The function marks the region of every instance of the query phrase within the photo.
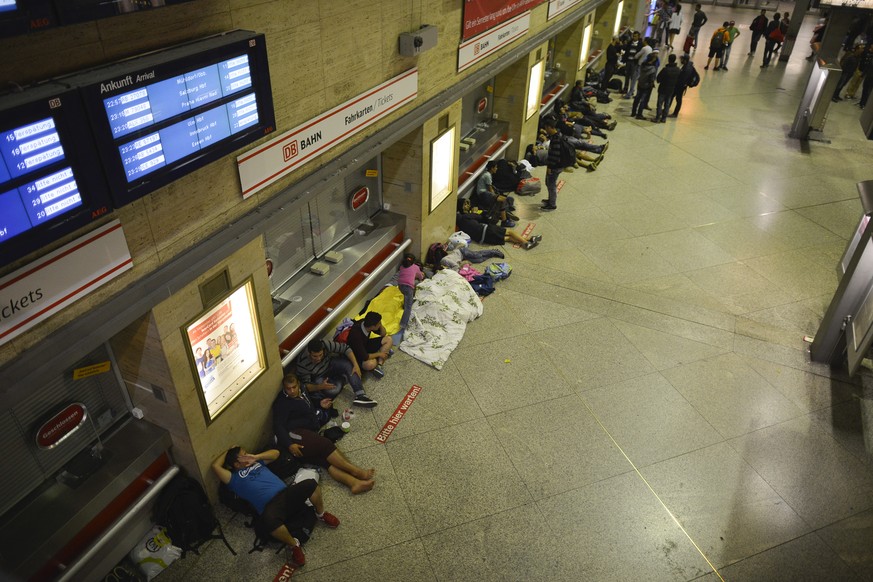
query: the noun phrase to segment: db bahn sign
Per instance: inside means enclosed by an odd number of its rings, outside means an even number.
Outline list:
[[[87,410],[84,404],[80,403],[74,403],[66,406],[41,425],[36,434],[36,443],[39,448],[44,450],[51,449],[55,447],[72,434],[84,423],[87,418]]]

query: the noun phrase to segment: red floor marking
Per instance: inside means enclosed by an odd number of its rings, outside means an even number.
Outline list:
[[[556,190],[559,192],[565,183],[563,180],[559,180],[556,185]]]
[[[522,233],[522,237],[528,238],[535,227],[535,223],[531,222],[530,221]],[[521,245],[517,243],[513,244],[513,248],[521,248]]]
[[[390,435],[399,423],[415,399],[422,389],[421,386],[413,385],[408,392],[406,396],[376,436],[375,440],[381,443],[385,443]]]
[[[296,569],[292,564],[284,563],[275,577],[273,582],[285,582],[291,579],[292,576]]]

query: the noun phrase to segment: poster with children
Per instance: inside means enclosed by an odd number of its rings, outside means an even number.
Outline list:
[[[265,369],[259,327],[253,304],[253,289],[250,281],[241,287],[186,327],[187,338],[210,421]]]

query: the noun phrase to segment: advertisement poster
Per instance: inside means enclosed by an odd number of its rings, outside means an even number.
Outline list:
[[[266,369],[257,317],[254,307],[253,287],[250,280],[187,326],[185,332],[191,357],[196,371],[209,422],[213,419],[258,376]]]
[[[462,40],[467,40],[524,12],[530,10],[547,0],[517,0],[508,2],[504,0],[465,0],[464,5]]]

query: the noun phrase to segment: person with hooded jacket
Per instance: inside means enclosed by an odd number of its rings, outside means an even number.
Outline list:
[[[640,120],[644,120],[643,113],[644,109],[654,88],[655,84],[657,70],[655,63],[657,58],[657,54],[649,54],[648,59],[641,65],[638,83],[638,91],[633,103],[631,115]]]
[[[682,105],[682,100],[685,92],[694,79],[698,84],[700,79],[699,75],[694,67],[693,63],[688,55],[681,55],[680,60],[681,68],[674,92],[674,96],[675,104],[673,113],[668,116],[673,117],[677,117]]]

